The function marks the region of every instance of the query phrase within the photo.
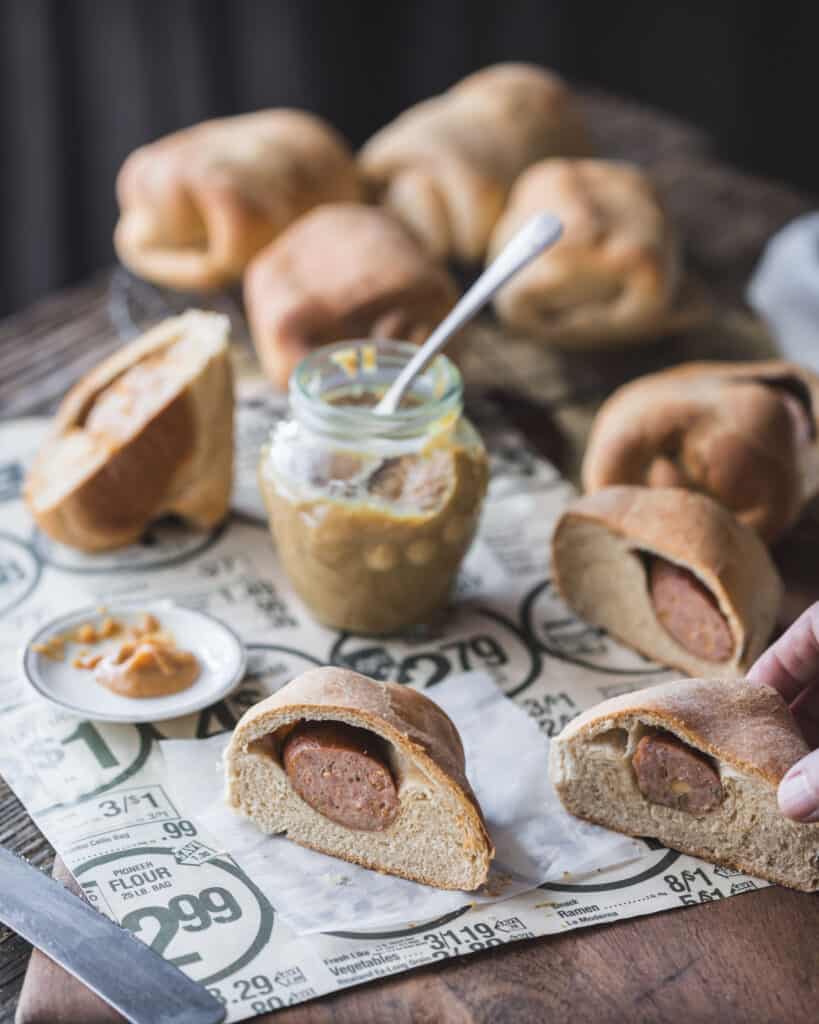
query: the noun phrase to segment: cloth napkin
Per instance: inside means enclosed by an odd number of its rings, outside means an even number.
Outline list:
[[[768,323],[787,359],[804,364],[819,373],[819,213],[799,217],[777,233],[768,243],[748,286],[747,297],[750,304]]]

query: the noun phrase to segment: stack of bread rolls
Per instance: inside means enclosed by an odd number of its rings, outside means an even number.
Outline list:
[[[508,63],[488,67],[408,109],[374,134],[356,157],[330,125],[306,111],[275,109],[200,124],[141,147],[125,161],[116,184],[121,213],[114,240],[120,259],[137,275],[174,290],[204,291],[243,280],[246,313],[263,368],[276,389],[284,388],[295,365],[313,346],[369,335],[422,342],[459,296],[445,262],[476,265],[492,258],[529,214],[548,207],[564,221],[564,238],[500,294],[494,307],[502,323],[537,340],[563,347],[627,346],[663,333],[681,276],[676,236],[647,176],[636,167],[596,158],[576,99],[560,77],[535,65]]]

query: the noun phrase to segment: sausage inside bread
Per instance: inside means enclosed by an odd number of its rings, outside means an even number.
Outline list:
[[[552,560],[556,584],[565,601],[582,619],[603,628],[647,657],[695,676],[741,677],[768,644],[782,597],[782,583],[765,546],[757,535],[709,497],[677,488],[609,487],[574,501],[561,516],[553,533]]]
[[[362,866],[445,889],[474,890],[486,881],[493,850],[478,803],[465,776],[464,752],[457,730],[445,713],[423,694],[398,684],[378,682],[349,670],[329,667],[307,671],[245,713],[236,728],[225,756],[228,803],[268,833],[284,833],[297,843]]]
[[[576,717],[550,744],[550,778],[569,813],[629,835],[653,837],[671,848],[803,891],[819,890],[819,824],[795,823],[779,814],[776,791],[783,775],[809,751],[787,706],[775,689],[745,680],[691,680],[676,681],[613,698]]]
[[[56,541],[87,552],[118,548],[137,541],[152,520],[173,513],[201,528],[212,528],[226,516],[232,483],[234,395],[229,350],[229,320],[224,316],[194,310],[167,320],[111,355],[73,387],[59,407],[51,432],[30,469],[25,486],[26,504],[40,528]]]

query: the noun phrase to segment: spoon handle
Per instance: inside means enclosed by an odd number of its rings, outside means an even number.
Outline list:
[[[468,290],[404,368],[374,409],[377,414],[388,415],[394,413],[415,378],[439,352],[454,334],[476,315],[502,285],[543,251],[558,240],[562,232],[562,225],[558,218],[543,211],[527,221]]]

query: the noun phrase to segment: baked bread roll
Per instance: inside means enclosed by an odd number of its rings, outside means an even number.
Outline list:
[[[239,279],[250,258],[304,212],[323,202],[358,199],[359,185],[356,167],[347,145],[326,122],[311,114],[296,110],[277,109],[206,122],[172,134],[135,150],[125,161],[117,178],[117,194],[121,212],[113,240],[120,259],[138,276],[180,291],[215,289]]]
[[[535,65],[498,64],[469,76],[444,93],[413,106],[375,134],[361,150],[360,166],[371,191],[411,227],[434,254],[469,263],[481,260],[515,178],[531,163],[553,155],[581,155],[589,151],[584,128],[567,87],[558,77]]]
[[[264,371],[276,387],[285,389],[294,366],[315,347],[336,341],[375,337],[422,342],[452,307],[458,295],[454,281],[444,267],[434,260],[400,222],[383,210],[358,204],[327,204],[302,217],[253,260],[245,277],[245,306],[255,346]]]
[[[659,333],[667,323],[680,276],[680,257],[674,231],[647,176],[635,166],[610,161],[552,159],[534,165],[520,177],[513,188],[507,206],[492,235],[488,256],[493,259],[529,217],[545,209],[560,217],[565,229],[559,241],[536,259],[499,291],[493,303],[499,318],[505,325],[562,348],[586,348],[633,344]]]
[[[345,669],[327,667],[305,672],[273,695],[247,711],[238,724],[225,755],[228,803],[268,833],[284,833],[297,843],[366,867],[444,889],[474,890],[486,881],[493,850],[478,803],[465,776],[464,752],[458,732],[446,714],[422,693],[394,683],[382,683]]]
[[[622,695],[602,703],[573,719],[550,745],[550,777],[564,806],[571,814],[626,834],[653,837],[671,848],[806,892],[819,889],[819,824],[795,823],[778,813],[777,790],[781,778],[809,751],[785,702],[776,691],[766,685],[743,680],[695,680],[677,681]]]
[[[138,540],[150,522],[166,514],[176,514],[199,528],[211,528],[226,516],[231,489],[233,461],[233,391],[229,349],[229,321],[225,316],[190,310],[184,314],[167,320],[113,354],[72,388],[58,409],[52,430],[27,475],[24,494],[29,509],[40,528],[58,542],[89,552],[121,547]]]
[[[615,484],[685,487],[711,495],[770,543],[795,523],[806,503],[819,491],[819,376],[798,364],[780,361],[740,363],[696,362],[645,376],[618,389],[602,406],[594,422],[582,470],[584,488],[589,492]]]
[[[682,490],[622,486],[608,488],[573,502],[561,516],[553,534],[552,559],[555,582],[566,603],[583,619],[604,629],[645,656],[694,676],[742,676],[767,645],[775,624],[783,589],[776,569],[760,539],[709,497]]]

